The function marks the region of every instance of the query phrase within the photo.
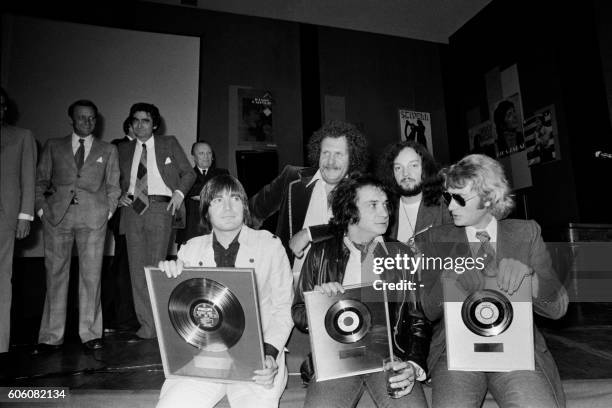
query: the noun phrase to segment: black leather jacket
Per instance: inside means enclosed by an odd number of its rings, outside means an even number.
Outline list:
[[[394,348],[394,352],[405,361],[410,360],[418,364],[427,373],[427,367],[426,360],[428,355],[431,337],[431,323],[424,317],[417,291],[394,291],[389,293],[390,302],[389,306],[391,327]],[[313,244],[309,251],[301,272],[292,308],[292,317],[297,328],[304,332],[308,332],[308,324],[303,293],[313,290],[315,286],[330,282],[342,282],[350,254],[349,250],[344,244],[342,235],[333,235]],[[386,245],[386,250],[379,245],[374,252],[374,256],[395,257],[396,253],[402,253],[398,245]],[[385,280],[390,281],[402,279],[415,280],[417,275],[402,276],[402,271],[386,271]],[[398,241],[392,239],[384,238],[386,243]]]

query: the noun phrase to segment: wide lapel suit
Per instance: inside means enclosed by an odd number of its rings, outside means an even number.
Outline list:
[[[100,279],[107,223],[110,214],[115,210],[120,192],[119,185],[119,170],[116,147],[93,137],[91,147],[80,171],[77,167],[72,149],[72,134],[63,138],[49,140],[43,150],[37,170],[36,193],[36,209],[42,212],[47,293],[39,335],[39,342],[47,344],[61,344],[63,340],[66,314],[66,300],[73,243],[76,241],[79,259],[79,335],[83,342],[102,338],[102,316],[100,300]]]
[[[314,187],[314,183],[308,185],[316,172],[317,168],[305,168],[293,166],[286,166],[278,177],[269,184],[265,186],[249,200],[253,220],[255,225],[259,225],[266,219],[278,211],[278,218],[276,230],[276,235],[280,237],[286,248],[292,236],[302,229]],[[292,252],[287,250],[288,256],[292,259]]]
[[[496,261],[506,258],[513,258],[532,268],[539,281],[539,290],[538,297],[533,299],[533,309],[535,313],[548,318],[557,319],[563,316],[567,310],[568,300],[567,294],[553,270],[551,258],[541,237],[540,228],[536,222],[523,220],[500,220],[498,226],[496,248]],[[445,334],[443,318],[443,295],[440,280],[441,271],[423,271],[422,275],[425,289],[422,293],[423,307],[426,315],[434,324],[434,331],[427,365],[433,369],[445,350]],[[434,228],[423,234],[422,238],[418,240],[420,247],[427,256],[454,257],[473,256],[464,228],[451,224]],[[565,401],[557,368],[544,339],[538,328],[534,324],[535,358],[551,385],[558,401]]]
[[[173,225],[173,215],[167,210],[168,202],[155,202],[150,200],[149,206],[143,214],[136,213],[130,206],[122,208],[120,231],[126,234],[132,291],[136,315],[141,327],[136,334],[143,338],[154,338],[156,334],[151,305],[144,273],[144,267],[148,265],[157,265],[159,261],[166,258]],[[196,177],[190,164],[182,148],[174,136],[154,136],[154,144],[156,164],[161,177],[165,185],[173,192],[177,190],[181,191],[185,199]],[[129,189],[132,166],[137,139],[131,142],[118,144],[121,175],[121,187],[123,194],[127,194]],[[184,200],[181,206],[182,216],[174,216],[174,226],[181,228],[185,223]]]
[[[2,125],[0,135],[0,277],[0,353],[7,352],[9,347],[10,327],[10,316],[12,293],[11,280],[12,276],[14,245],[17,222],[19,215],[30,217],[34,216],[34,194],[36,166],[36,143],[32,133],[28,130],[15,127]]]

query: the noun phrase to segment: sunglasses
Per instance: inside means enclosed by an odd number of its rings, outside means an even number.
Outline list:
[[[449,205],[453,199],[459,206],[464,207],[465,207],[466,203],[474,198],[478,197],[478,195],[475,195],[471,197],[466,199],[460,195],[458,194],[457,194],[450,193],[446,191],[442,193],[443,198],[448,206]]]

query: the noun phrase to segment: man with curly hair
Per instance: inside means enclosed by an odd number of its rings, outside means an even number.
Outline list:
[[[349,172],[364,170],[367,164],[367,142],[365,137],[353,124],[331,120],[314,133],[308,142],[308,155],[311,167],[286,166],[278,177],[264,187],[249,200],[254,223],[257,227],[266,219],[279,211],[276,233],[287,248],[292,237],[298,233],[306,233],[303,229],[312,225],[327,224],[332,215],[328,202],[328,195]],[[303,257],[293,265],[294,275],[299,274]]]
[[[499,291],[513,295],[531,276],[533,311],[544,317],[558,320],[565,314],[568,304],[568,297],[553,268],[551,258],[542,239],[539,225],[533,220],[504,219],[510,212],[514,204],[503,168],[497,161],[484,155],[471,154],[443,171],[445,192],[444,196],[455,223],[432,228],[416,240],[419,247],[428,257],[469,257],[482,252],[488,260],[483,268],[467,270],[462,273],[452,271],[430,270],[422,274],[425,290],[421,292],[423,309],[427,318],[434,323],[432,342],[427,364],[430,369],[433,389],[433,407],[480,407],[488,389],[500,406],[541,407],[565,407],[565,400],[557,368],[539,329],[534,325],[534,341],[535,371],[519,370],[503,372],[456,371],[448,369],[446,344],[451,344],[452,338],[446,339],[441,278],[452,279],[469,294],[484,288],[485,279],[494,279]]]

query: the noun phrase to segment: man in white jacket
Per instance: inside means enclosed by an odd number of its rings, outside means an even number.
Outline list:
[[[211,227],[213,233],[190,239],[179,251],[177,261],[160,261],[159,266],[169,277],[177,277],[185,267],[243,267],[254,268],[257,284],[264,343],[265,369],[254,371],[253,383],[217,383],[209,380],[187,379],[167,379],[162,388],[157,408],[174,407],[212,407],[226,395],[232,407],[277,407],[287,381],[287,371],[285,363],[284,348],[292,328],[291,306],[293,297],[292,275],[287,255],[279,238],[264,230],[257,231],[248,227],[250,217],[246,193],[238,180],[227,174],[211,179],[202,190],[200,197],[202,221]]]

